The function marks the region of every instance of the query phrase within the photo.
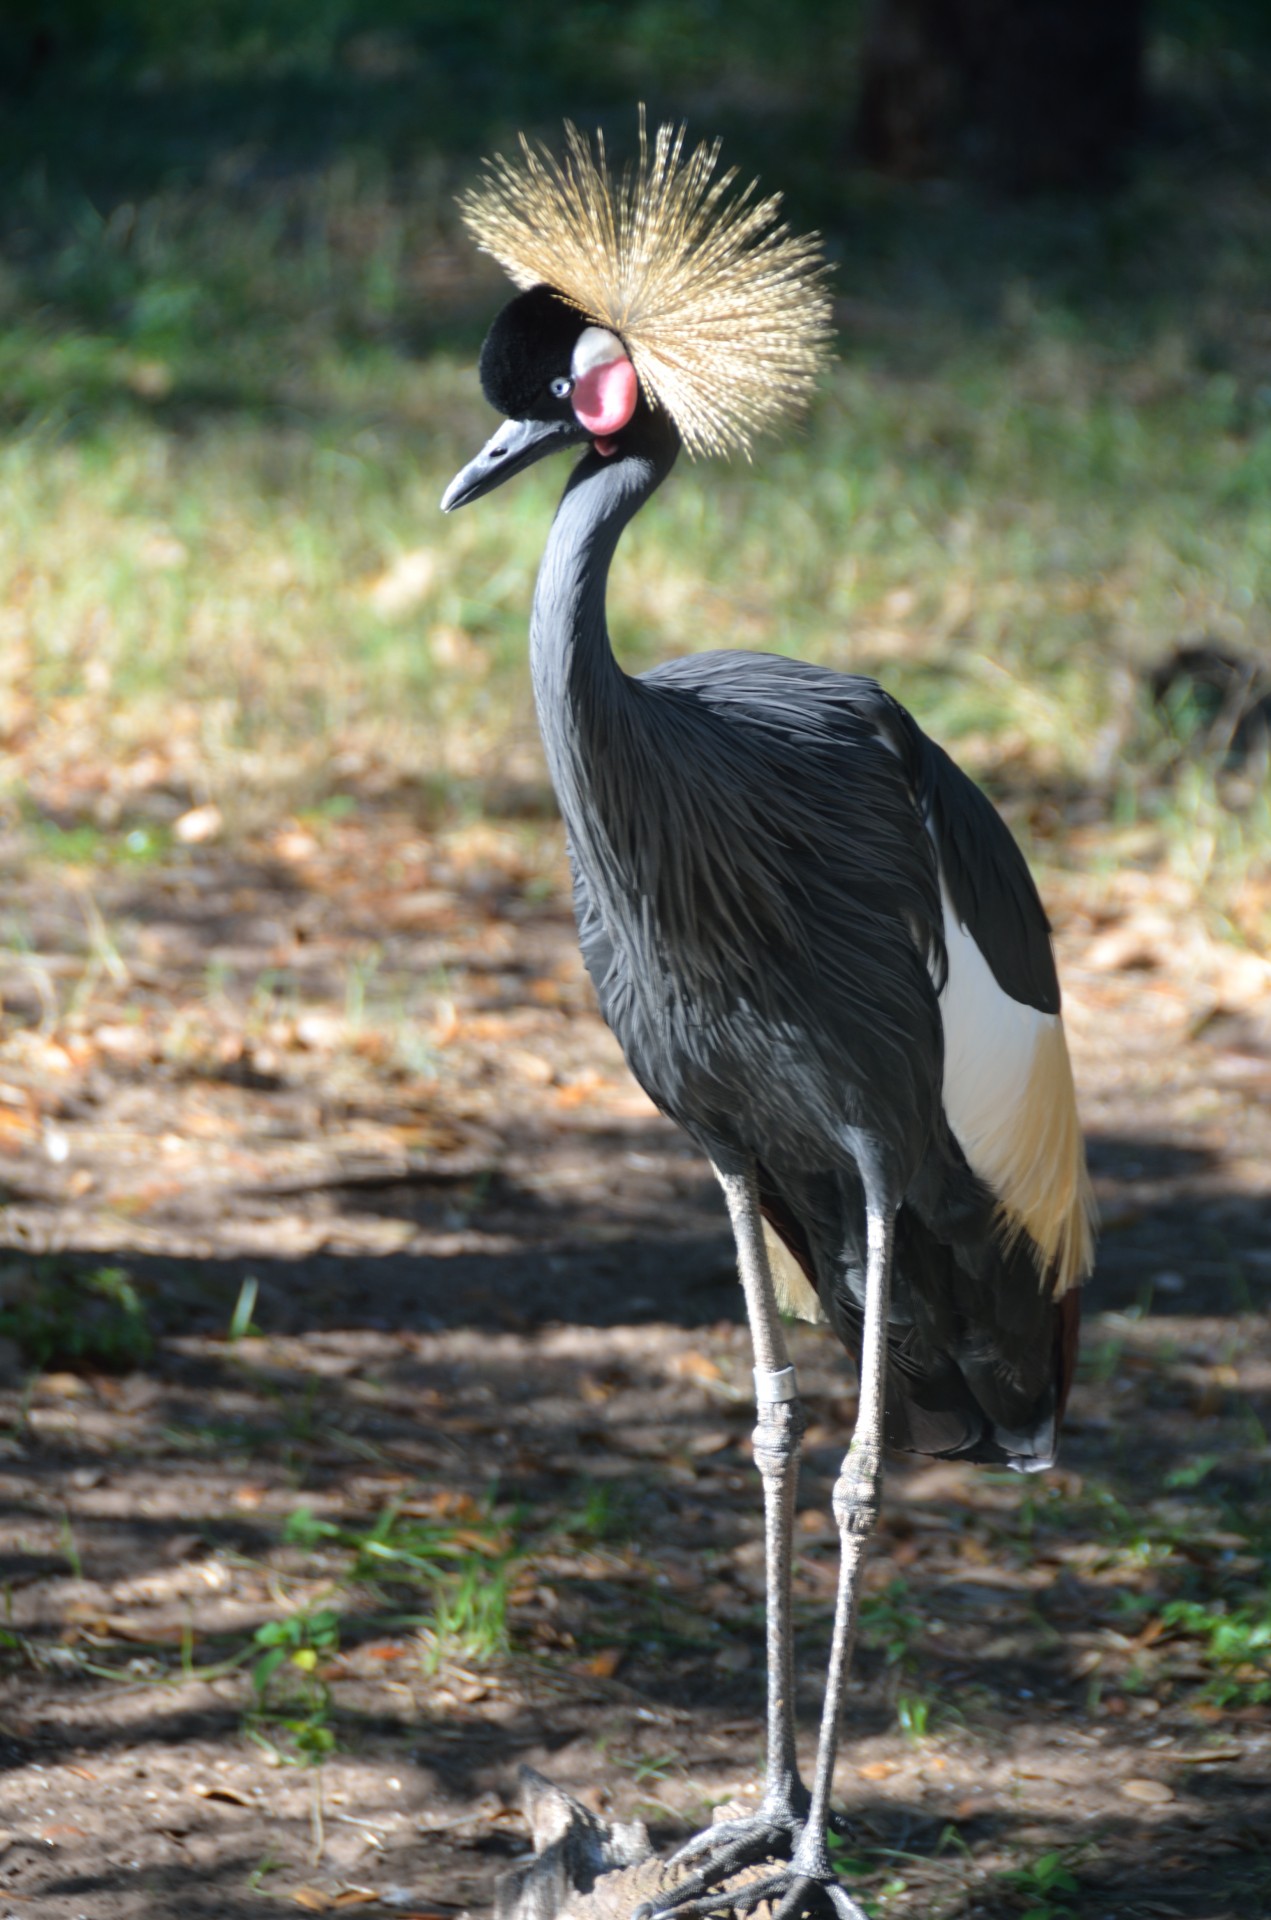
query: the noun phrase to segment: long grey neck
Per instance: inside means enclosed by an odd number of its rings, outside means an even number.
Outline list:
[[[639,689],[623,673],[613,655],[605,618],[605,594],[610,565],[623,529],[672,468],[679,447],[673,432],[646,432],[638,449],[606,459],[592,452],[575,469],[555,517],[537,579],[531,622],[531,668],[536,707],[551,776],[575,853],[586,867],[611,864],[597,782],[606,787],[619,769],[614,762],[634,747],[632,710],[640,705]]]

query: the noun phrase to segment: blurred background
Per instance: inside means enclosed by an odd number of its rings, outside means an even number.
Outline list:
[[[745,467],[684,470],[623,548],[614,634],[634,668],[665,652],[738,641],[876,673],[1046,841],[1097,822],[1201,884],[1206,909],[1246,940],[1267,940],[1265,726],[1268,596],[1271,435],[1271,232],[1268,227],[1271,20],[1256,0],[1069,6],[864,4],[564,6],[210,0],[199,8],[52,0],[5,10],[1,41],[3,703],[9,817],[45,847],[158,855],[181,811],[214,802],[231,834],[293,808],[405,785],[429,808],[473,807],[543,783],[526,702],[524,615],[556,470],[533,476],[484,513],[441,525],[437,494],[489,425],[471,370],[482,332],[506,288],[458,228],[453,200],[484,154],[574,119],[632,150],[635,102],[725,139],[727,160],[785,192],[792,222],[821,228],[834,264],[840,361],[810,424]]]
[[[6,1],[0,8],[0,1120],[0,1508],[10,1529],[0,1557],[0,1886],[52,1916],[245,1915],[270,1891],[311,1911],[378,1900],[432,1916],[483,1905],[522,1833],[510,1809],[519,1757],[673,1834],[746,1782],[760,1740],[762,1637],[744,1350],[726,1224],[704,1170],[633,1086],[597,1014],[575,950],[562,842],[530,708],[525,635],[535,569],[564,468],[549,462],[450,522],[439,495],[492,429],[474,362],[507,283],[464,237],[453,203],[485,155],[576,122],[630,155],[640,100],[784,195],[792,224],[821,230],[831,262],[839,356],[807,421],[736,465],[685,460],[622,543],[609,618],[625,666],[721,644],[768,648],[879,676],[989,790],[1027,850],[1053,918],[1104,1233],[1063,1469],[1039,1483],[949,1467],[897,1467],[871,1578],[842,1794],[859,1824],[843,1864],[881,1915],[1264,1915],[1271,1907],[1271,1599],[1271,13],[1262,0],[579,0]],[[819,1338],[797,1336],[812,1417],[798,1589],[809,1735],[835,1557],[825,1504],[855,1407],[848,1370]]]

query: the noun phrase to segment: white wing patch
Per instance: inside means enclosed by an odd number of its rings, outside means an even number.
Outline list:
[[[977,943],[959,920],[942,877],[941,889],[948,968],[947,982],[940,998],[945,1044],[943,1095],[947,1118],[974,1170],[1000,1193],[1000,1182],[978,1163],[983,1143],[996,1133],[1004,1114],[1015,1114],[1025,1099],[1040,1031],[1056,1019],[1011,998],[998,984]]]
[[[1093,1259],[1093,1206],[1062,1019],[1015,1000],[1000,987],[978,945],[959,920],[942,875],[940,879],[949,974],[940,998],[945,1044],[943,1099],[947,1120],[972,1169],[999,1201],[1008,1237],[1027,1231],[1033,1242],[1042,1281],[1052,1276],[1057,1296],[1086,1277]]]

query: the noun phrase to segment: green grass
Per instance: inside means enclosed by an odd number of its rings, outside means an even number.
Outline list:
[[[87,1271],[65,1267],[50,1258],[14,1266],[0,1274],[0,1336],[15,1343],[24,1362],[38,1371],[83,1367],[124,1372],[144,1364],[152,1355],[154,1344],[147,1306],[126,1270],[105,1266]]]
[[[1114,1636],[1103,1653],[1094,1694],[1109,1690],[1224,1708],[1261,1706],[1271,1700],[1271,1509],[1238,1480],[1226,1481],[1225,1474],[1243,1471],[1229,1455],[1202,1455],[1182,1469],[1165,1472],[1147,1494],[1116,1468],[1083,1474],[1081,1490],[1011,1488],[1020,1550],[1027,1559],[1050,1553],[1064,1560],[1070,1551]]]
[[[884,1593],[863,1595],[859,1608],[860,1637],[863,1645],[883,1654],[885,1666],[904,1672],[912,1669],[924,1637],[924,1620],[911,1603],[909,1588],[903,1579],[893,1579]]]
[[[1206,1689],[1207,1696],[1221,1706],[1264,1706],[1271,1702],[1271,1593],[1265,1590],[1257,1600],[1228,1609],[1225,1602],[1209,1603],[1187,1600],[1172,1601],[1161,1611],[1160,1619],[1167,1628],[1198,1641],[1202,1658],[1214,1674]]]
[[[332,1696],[322,1669],[339,1652],[339,1616],[329,1608],[303,1609],[261,1624],[252,1638],[258,1652],[249,1669],[255,1701],[244,1722],[248,1735],[285,1762],[304,1765],[321,1764],[336,1747],[336,1734],[330,1723]]]
[[[1080,1893],[1079,1885],[1059,1852],[1049,1852],[1023,1868],[1005,1871],[1000,1877],[1028,1906],[1021,1920],[1074,1920],[1074,1908],[1068,1904],[1069,1898]]]
[[[595,102],[621,142],[638,93],[730,135],[730,154],[790,191],[792,217],[824,225],[842,302],[840,360],[805,428],[761,449],[753,467],[686,464],[625,540],[610,596],[614,639],[630,667],[688,648],[742,643],[878,673],[970,767],[1001,788],[1092,789],[1108,820],[1145,827],[1140,857],[1173,862],[1223,923],[1264,938],[1269,807],[1225,808],[1210,766],[1163,778],[1172,722],[1149,711],[1141,672],[1177,641],[1205,635],[1249,653],[1271,653],[1271,345],[1257,318],[1271,306],[1271,94],[1256,62],[1266,34],[1255,8],[1162,8],[1153,66],[1166,125],[1107,200],[1010,204],[952,184],[935,193],[854,173],[839,160],[857,26],[850,7],[829,43],[799,7],[779,25],[753,4],[732,10],[725,53],[711,6],[533,10],[230,4],[166,15],[143,0],[119,10],[58,0],[69,62],[59,85],[16,105],[0,143],[8,257],[0,285],[0,677],[15,742],[0,800],[37,814],[50,858],[64,858],[98,822],[109,767],[135,797],[126,832],[161,836],[175,806],[217,800],[231,835],[291,809],[402,781],[441,807],[477,802],[508,768],[538,774],[524,658],[528,599],[563,467],[542,469],[450,523],[436,511],[443,485],[491,425],[472,371],[478,338],[505,289],[459,233],[451,198],[484,148]]]
[[[424,1597],[425,1662],[433,1670],[449,1658],[489,1663],[508,1650],[508,1597],[516,1564],[516,1540],[513,1528],[495,1519],[488,1507],[460,1520],[409,1518],[390,1506],[366,1529],[351,1529],[320,1519],[305,1507],[294,1511],[284,1532],[287,1542],[309,1552],[317,1547],[339,1555],[339,1580],[346,1585],[378,1588],[402,1605],[404,1597]]]

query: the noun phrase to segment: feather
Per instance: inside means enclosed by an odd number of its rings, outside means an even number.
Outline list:
[[[641,107],[638,162],[614,179],[599,131],[594,145],[569,122],[563,162],[522,136],[519,162],[495,154],[481,183],[458,200],[462,217],[479,246],[496,258],[519,289],[548,284],[590,320],[622,338],[648,397],[670,415],[691,454],[743,451],[748,458],[754,436],[806,404],[829,354],[830,306],[818,236],[795,236],[778,218],[780,196],[758,197],[758,182],[735,191],[736,168],[715,177],[721,143],[705,141],[684,157],[686,128],[663,124],[650,144]]]

